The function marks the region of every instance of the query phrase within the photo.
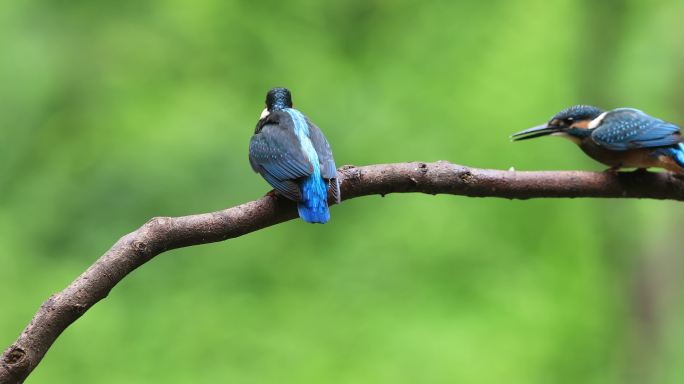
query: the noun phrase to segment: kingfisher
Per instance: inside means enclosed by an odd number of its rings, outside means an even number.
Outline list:
[[[599,162],[609,166],[608,171],[615,172],[621,168],[635,168],[642,170],[652,167],[663,168],[679,174],[684,173],[684,146],[679,127],[673,124],[648,115],[640,110],[629,108],[620,108],[608,111],[586,105],[576,105],[568,108],[554,115],[548,123],[516,133],[511,136],[514,141],[524,140],[549,135],[554,135],[568,138],[580,147],[586,155]]]
[[[294,108],[290,91],[285,88],[272,88],[266,95],[266,107],[261,114],[250,142],[249,155],[250,164],[254,171],[258,173],[281,195],[297,203],[299,216],[308,223],[326,223],[330,218],[328,203],[328,192],[330,191],[336,203],[341,201],[340,187],[335,163],[330,145],[321,130],[315,125],[301,112]]]

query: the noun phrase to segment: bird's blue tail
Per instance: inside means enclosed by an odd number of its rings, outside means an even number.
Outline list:
[[[684,172],[684,143],[681,143],[674,147],[672,147],[667,149],[667,153],[682,169]]]
[[[677,148],[672,151],[675,152],[673,157],[677,164],[684,169],[684,143],[679,143],[681,144],[678,144]]]
[[[320,172],[314,172],[311,176],[307,177],[300,185],[302,199],[298,204],[298,208],[299,216],[305,221],[309,223],[325,223],[329,221],[330,217],[327,201],[327,184],[320,174]]]

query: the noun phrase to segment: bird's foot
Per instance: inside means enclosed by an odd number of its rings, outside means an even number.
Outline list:
[[[642,175],[647,174],[649,173],[647,169],[648,168],[637,168],[631,173],[636,174],[640,174]]]
[[[614,165],[604,171],[606,173],[613,175],[617,175],[618,172],[621,167],[621,165]]]
[[[271,197],[274,198],[278,198],[278,196],[279,196],[275,190],[272,190],[268,192],[265,196]]]

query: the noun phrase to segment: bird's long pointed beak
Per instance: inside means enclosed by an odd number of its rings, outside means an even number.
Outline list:
[[[514,141],[520,141],[548,135],[558,132],[560,130],[556,127],[552,127],[547,124],[543,124],[515,133],[510,137]]]

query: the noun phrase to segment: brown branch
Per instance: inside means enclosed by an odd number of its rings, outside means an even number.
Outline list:
[[[18,383],[23,381],[39,363],[50,347],[63,331],[96,303],[106,297],[113,287],[128,274],[160,253],[177,248],[220,241],[236,237],[295,218],[296,210],[293,203],[270,194],[260,199],[221,211],[175,218],[162,217],[154,218],[135,231],[123,237],[109,250],[64,290],[51,296],[41,307],[16,341],[6,349],[0,359],[0,383]],[[476,197],[498,197],[512,199],[524,199],[546,197],[570,197],[645,198],[684,201],[684,180],[668,173],[633,172],[613,174],[609,173],[566,171],[524,172],[475,169],[445,162],[429,163],[414,162],[357,167],[349,166],[341,168],[342,196],[346,199],[369,195],[414,192],[433,194],[449,194]]]

